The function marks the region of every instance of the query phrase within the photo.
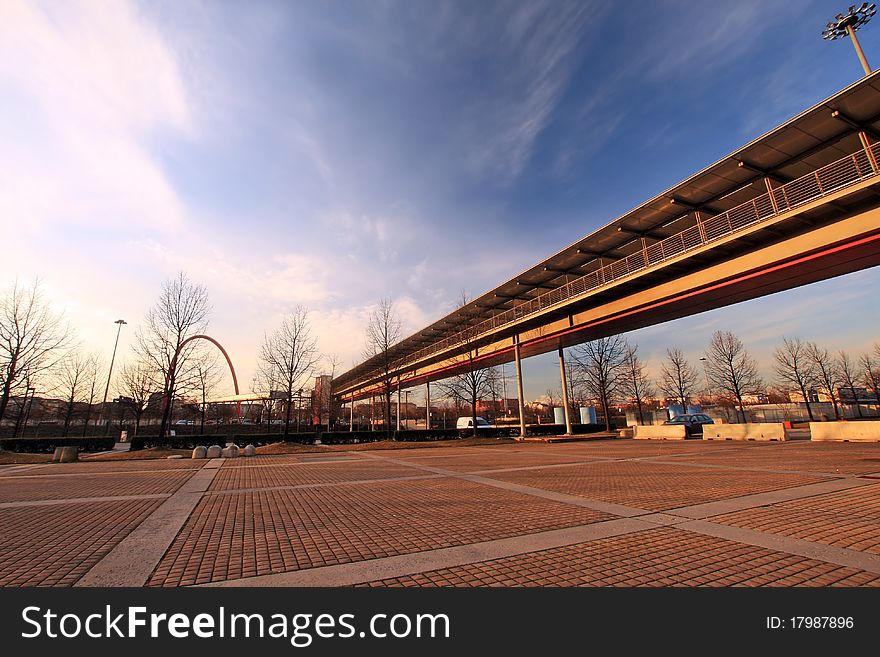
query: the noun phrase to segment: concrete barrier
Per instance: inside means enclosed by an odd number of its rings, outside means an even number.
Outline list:
[[[880,442],[880,421],[861,421],[845,422],[810,422],[811,441],[860,442]]]
[[[256,455],[256,448],[253,444],[248,444],[243,451],[243,456],[247,457],[251,457]]]
[[[207,457],[207,451],[208,451],[206,446],[196,446],[193,450],[191,456],[192,459],[203,459]]]
[[[221,457],[222,452],[222,448],[218,445],[213,445],[208,448],[206,454],[206,458],[212,459]]]
[[[62,463],[74,462],[78,460],[78,448],[73,446],[66,446],[61,448],[59,462]]]
[[[634,433],[633,437],[637,439],[662,440],[682,440],[686,439],[686,427],[683,425],[639,425],[634,428]]]
[[[787,433],[783,423],[749,423],[747,424],[737,424],[703,425],[703,440],[716,440],[787,441]]]

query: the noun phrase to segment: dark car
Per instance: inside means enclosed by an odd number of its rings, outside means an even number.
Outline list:
[[[714,420],[707,415],[703,414],[684,414],[667,421],[663,424],[668,425],[685,425],[687,436],[698,435],[702,435],[703,431],[703,425],[708,424],[714,424]]]

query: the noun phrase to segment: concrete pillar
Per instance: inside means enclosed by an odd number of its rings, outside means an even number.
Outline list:
[[[400,384],[398,384],[397,393],[397,409],[396,426],[396,430],[400,431],[401,402],[401,389]]]
[[[374,397],[375,396],[371,395],[370,400],[370,431],[374,431],[374,410],[375,408]]]
[[[426,382],[426,430],[430,430],[431,428],[430,400],[430,382]]]
[[[570,435],[572,434],[567,380],[566,376],[564,354],[564,349],[560,346],[558,350],[560,368],[562,392],[563,404],[566,429],[566,435]]]
[[[519,410],[520,430],[520,437],[524,438],[526,434],[524,411],[524,403],[523,383],[521,361],[521,350],[519,340],[519,336],[515,336],[515,360]]]
[[[354,411],[355,399],[353,394],[350,401],[351,406],[350,411],[350,432],[354,432]]]

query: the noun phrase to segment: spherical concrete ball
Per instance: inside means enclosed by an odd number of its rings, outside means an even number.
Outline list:
[[[206,454],[206,458],[221,458],[222,448],[218,445],[211,445],[207,450]]]
[[[208,451],[207,447],[203,446],[198,446],[193,449],[191,459],[203,459],[207,457],[207,453]]]
[[[239,449],[237,445],[229,445],[221,451],[224,458],[234,458],[239,457],[240,453]]]
[[[256,452],[256,448],[253,444],[249,444],[244,448],[243,452],[243,456],[248,457],[255,456]]]

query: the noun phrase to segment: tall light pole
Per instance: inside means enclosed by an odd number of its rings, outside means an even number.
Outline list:
[[[876,12],[876,7],[874,3],[863,3],[859,5],[850,6],[846,14],[841,13],[835,16],[835,19],[828,23],[822,34],[823,38],[830,41],[845,37],[849,37],[853,43],[855,49],[866,75],[872,72],[855,32],[870,20]]]
[[[101,416],[102,423],[107,400],[114,362],[121,330],[121,327],[128,323],[122,319],[117,319],[114,323],[118,325],[117,334],[115,341],[110,364],[106,386],[101,407]],[[110,422],[108,420],[104,434],[109,433]]]

